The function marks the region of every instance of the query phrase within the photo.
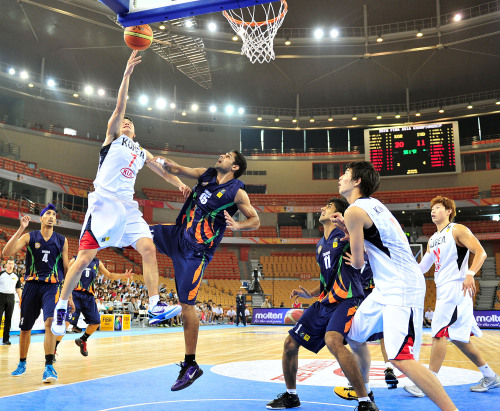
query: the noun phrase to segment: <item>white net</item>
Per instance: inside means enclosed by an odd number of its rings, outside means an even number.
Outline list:
[[[288,10],[288,6],[285,0],[278,1],[244,8],[225,11],[223,13],[235,32],[241,39],[243,44],[241,53],[247,56],[252,63],[260,63],[269,62],[275,58],[273,44],[277,31],[281,25]]]

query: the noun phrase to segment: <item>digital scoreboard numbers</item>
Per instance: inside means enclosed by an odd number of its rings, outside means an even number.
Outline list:
[[[418,175],[440,173],[453,173],[460,172],[460,160],[457,165],[456,159],[459,158],[458,122],[453,122],[374,129],[365,129],[365,148],[369,148],[365,153],[366,160],[370,161],[382,176]]]

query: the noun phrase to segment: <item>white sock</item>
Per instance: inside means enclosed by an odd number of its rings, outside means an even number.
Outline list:
[[[358,402],[371,402],[370,398],[368,397],[359,397],[358,400]]]
[[[370,388],[370,384],[368,383],[366,383],[364,384],[366,389],[367,393],[370,393],[371,389]]]
[[[430,371],[437,377],[438,377],[438,373],[433,371]]]
[[[295,395],[297,394],[297,390],[295,389],[287,389],[287,392],[290,394],[295,394]]]
[[[57,305],[56,304],[56,309],[66,309],[67,311],[68,301],[69,300],[65,300],[59,299]]]
[[[479,367],[478,367],[479,369],[482,373],[484,377],[489,378],[495,377],[495,372],[490,368],[488,364],[483,365],[485,366]]]
[[[152,309],[159,301],[159,295],[155,295],[151,297],[149,297],[149,308]]]
[[[387,368],[393,369],[394,368],[392,364],[390,362],[386,362],[385,365],[386,369]]]

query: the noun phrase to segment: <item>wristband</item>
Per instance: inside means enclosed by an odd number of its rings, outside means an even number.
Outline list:
[[[364,273],[363,272],[366,266],[367,262],[365,261],[364,260],[363,266],[360,268],[356,268],[356,267],[352,265],[353,268],[360,271],[360,273]]]
[[[475,276],[475,272],[472,270],[468,270],[466,274],[466,275],[470,275],[474,277]]]

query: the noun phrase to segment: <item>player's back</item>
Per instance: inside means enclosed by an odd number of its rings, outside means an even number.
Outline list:
[[[93,183],[96,191],[102,194],[114,196],[126,200],[132,200],[135,192],[134,188],[137,174],[144,165],[146,160],[146,152],[139,144],[125,135],[121,135],[111,143],[101,148],[100,152],[99,165],[96,177]]]
[[[400,225],[390,211],[379,200],[372,198],[359,198],[351,205],[363,209],[369,216],[373,222],[372,227],[364,230],[365,247],[373,273],[373,278],[375,283],[374,298],[378,303],[400,306],[423,308],[425,293],[425,280],[413,255],[407,239]]]
[[[79,282],[75,288],[75,291],[80,291],[87,292],[93,295],[95,294],[95,283],[98,272],[99,264],[99,259],[94,258],[89,264],[83,271]],[[76,255],[74,258],[76,259]]]
[[[58,283],[63,280],[64,268],[62,257],[62,253],[65,242],[65,237],[55,232],[52,235],[47,242],[38,229],[29,233],[30,237],[27,248],[26,259],[26,266],[25,281],[40,281],[52,283]]]

